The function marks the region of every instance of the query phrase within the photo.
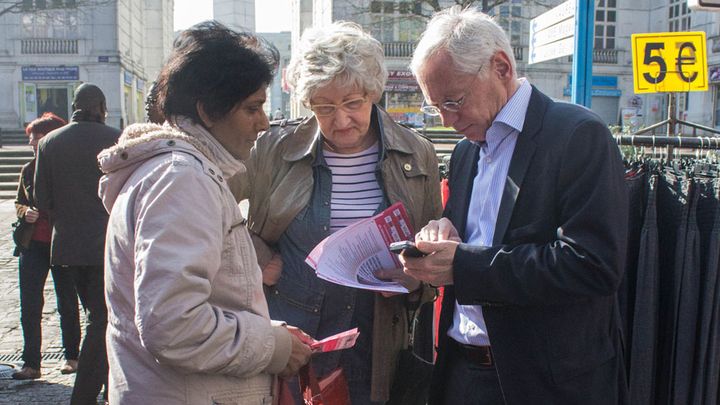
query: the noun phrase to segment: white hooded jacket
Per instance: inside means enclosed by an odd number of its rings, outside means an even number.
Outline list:
[[[107,339],[110,370],[110,404],[263,404],[271,402],[272,377],[286,366],[291,350],[290,333],[278,324],[271,324],[262,288],[261,273],[244,220],[225,180],[245,168],[204,129],[179,116],[171,125],[140,124],[127,127],[116,146],[102,152],[98,158],[104,175],[100,182],[100,196],[110,215],[105,256],[108,326]]]

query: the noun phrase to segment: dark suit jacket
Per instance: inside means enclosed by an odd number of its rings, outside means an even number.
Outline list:
[[[51,251],[51,261],[53,265],[97,266],[103,265],[104,246],[108,215],[98,196],[98,184],[101,174],[97,161],[97,156],[100,151],[115,144],[120,134],[119,130],[98,122],[86,121],[74,121],[69,124],[46,135],[40,142],[38,149],[35,178],[35,198],[37,207],[49,213],[53,228]]]
[[[460,244],[454,258],[454,285],[446,288],[440,323],[439,356],[431,390],[431,403],[442,403],[447,329],[451,326],[455,300],[462,304],[482,305],[501,385],[507,404],[625,404],[627,393],[616,294],[624,268],[627,226],[627,198],[623,175],[624,171],[618,149],[604,123],[591,111],[575,105],[553,101],[533,87],[523,130],[518,138],[508,173],[497,220],[493,247]],[[454,150],[450,166],[450,195],[444,215],[450,219],[463,237],[465,233],[468,207],[477,165],[479,147],[464,139]]]

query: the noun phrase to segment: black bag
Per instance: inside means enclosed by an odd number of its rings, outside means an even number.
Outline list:
[[[390,391],[390,398],[386,405],[423,405],[427,403],[433,367],[433,363],[426,360],[415,352],[422,353],[422,343],[429,338],[431,342],[426,342],[432,347],[432,329],[428,335],[421,332],[417,326],[422,318],[428,318],[420,315],[429,311],[429,321],[428,325],[431,329],[432,321],[432,301],[412,312],[412,316],[408,316],[408,333],[409,341],[408,348],[400,351],[398,355],[397,367]]]
[[[19,252],[29,248],[34,228],[34,224],[26,222],[25,220],[20,218],[14,223],[12,225],[13,228],[12,233],[13,240],[16,246],[14,254],[16,256],[18,256]]]

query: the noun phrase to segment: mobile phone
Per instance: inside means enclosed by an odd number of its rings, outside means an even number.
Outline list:
[[[406,241],[393,242],[389,246],[390,251],[396,254],[402,254],[409,257],[422,257],[427,255],[418,249],[413,241],[406,240]]]

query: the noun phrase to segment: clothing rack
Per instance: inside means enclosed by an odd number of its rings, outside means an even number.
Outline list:
[[[682,148],[705,149],[720,149],[720,137],[696,137],[674,136],[637,135],[636,135],[615,135],[614,137],[619,145],[632,146],[659,147],[673,147]]]

